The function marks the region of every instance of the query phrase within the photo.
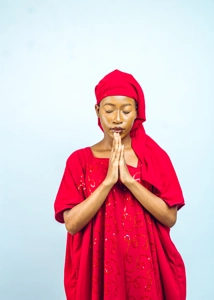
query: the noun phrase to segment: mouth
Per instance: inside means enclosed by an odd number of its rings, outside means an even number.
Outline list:
[[[110,131],[114,133],[120,133],[121,134],[124,130],[125,129],[118,127],[114,127],[116,128],[111,128]]]

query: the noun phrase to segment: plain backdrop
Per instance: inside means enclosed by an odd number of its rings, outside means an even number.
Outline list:
[[[43,0],[0,0],[0,180],[0,300],[64,300],[63,277],[66,232],[65,227],[54,220],[53,204],[61,179],[67,157],[75,150],[98,142],[102,137],[102,133],[98,126],[94,108],[95,101],[94,87],[103,76],[116,68],[134,75],[144,90],[146,101],[147,120],[145,126],[147,133],[167,151],[172,160],[184,192],[186,204],[178,213],[178,221],[171,231],[171,236],[186,264],[188,285],[188,300],[214,300],[213,280],[214,274],[213,245],[214,246],[213,195],[214,143],[213,139],[214,83],[214,0],[161,0],[111,0],[105,1]]]

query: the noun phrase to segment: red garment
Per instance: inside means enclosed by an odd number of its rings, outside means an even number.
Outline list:
[[[143,300],[186,300],[185,270],[182,259],[171,240],[169,234],[169,228],[162,225],[148,212],[122,183],[117,182],[111,190],[105,202],[92,220],[79,232],[75,236],[68,233],[65,264],[65,289],[68,300]],[[65,170],[55,203],[56,220],[63,223],[63,211],[71,208],[87,198],[99,185],[104,179],[107,173],[108,159],[94,157],[89,147],[74,152],[68,159]],[[171,197],[164,199],[168,205],[183,205],[184,201],[178,184],[173,186],[176,176],[170,161],[167,162],[169,175],[167,186],[168,193]],[[137,169],[128,165],[129,173],[138,181],[155,194],[159,195],[159,191],[151,184],[142,180],[143,165],[139,160]],[[163,156],[166,162],[167,156]]]
[[[65,288],[68,300],[108,300],[112,299],[125,300],[186,300],[186,281],[184,264],[181,257],[170,238],[169,229],[161,224],[149,213],[143,207],[123,185],[118,182],[110,192],[105,202],[92,220],[79,232],[74,236],[68,234],[65,266]],[[170,206],[177,205],[180,209],[184,204],[183,195],[174,169],[168,156],[145,132],[142,124],[145,120],[145,104],[143,92],[139,84],[132,75],[115,70],[104,77],[95,88],[95,92],[98,104],[104,97],[122,95],[135,99],[138,104],[138,114],[131,131],[132,147],[139,159],[139,164],[137,169],[129,167],[129,170],[133,177],[163,200]],[[56,219],[63,223],[63,211],[71,208],[88,197],[104,179],[107,172],[108,160],[94,158],[89,147],[75,152],[68,159],[64,175],[55,202]]]

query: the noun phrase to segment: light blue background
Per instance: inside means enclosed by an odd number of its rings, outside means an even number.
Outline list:
[[[0,215],[1,246],[0,255],[0,300],[65,300],[63,288],[63,270],[66,232],[64,226],[55,222],[53,215],[53,204],[67,157],[76,149],[93,144],[102,138],[94,111],[94,86],[105,74],[116,68],[133,74],[143,87],[147,105],[147,115],[146,130],[169,154],[173,162],[184,191],[186,206],[178,213],[178,221],[171,234],[176,245],[185,260],[188,282],[188,300],[214,300],[213,280],[214,276],[213,245],[213,191],[214,145],[213,141],[214,47],[214,4],[212,0],[160,1],[156,0],[60,1],[0,0],[0,118],[1,144],[0,149],[1,159],[0,174],[1,178],[0,193],[1,200]]]

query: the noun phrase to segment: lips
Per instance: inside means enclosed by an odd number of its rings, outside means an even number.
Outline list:
[[[109,129],[113,132],[120,133],[123,131],[124,131],[124,129],[119,127],[117,127]]]

